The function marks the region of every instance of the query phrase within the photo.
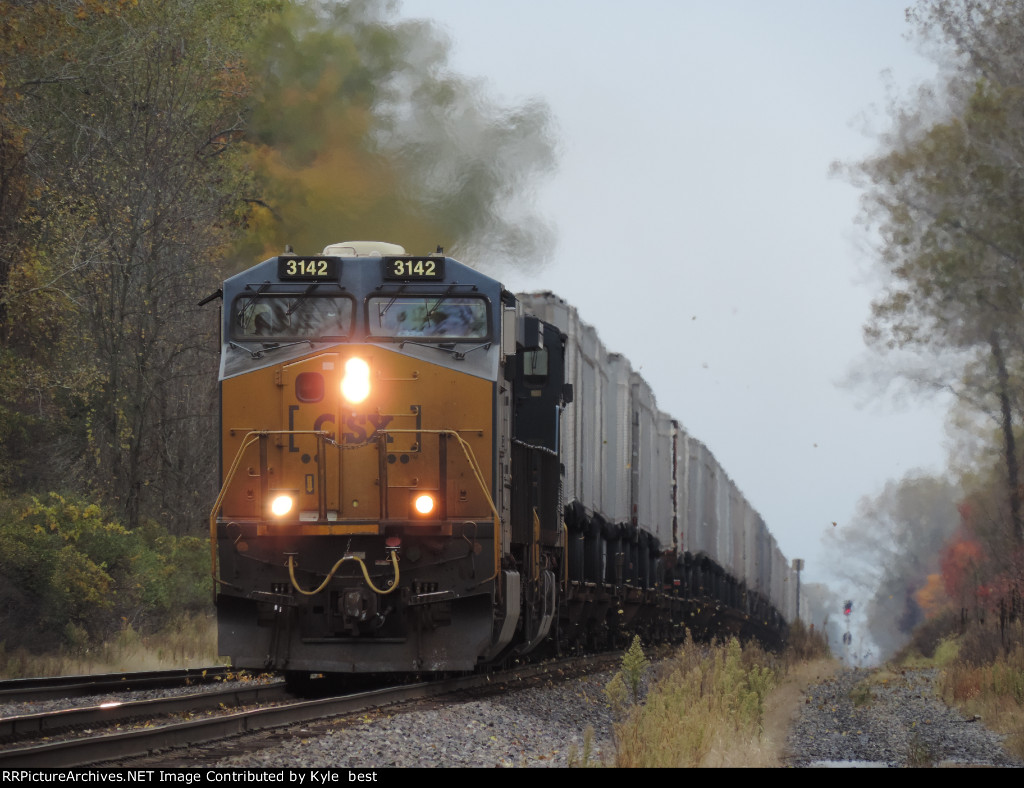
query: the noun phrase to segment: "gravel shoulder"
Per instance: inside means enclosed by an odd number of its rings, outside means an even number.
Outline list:
[[[763,739],[768,749],[774,753],[775,766],[784,766],[792,760],[793,754],[789,747],[788,740],[790,731],[799,719],[804,706],[804,701],[810,688],[833,677],[842,670],[842,664],[835,660],[823,659],[794,665],[767,699],[765,713]]]
[[[214,758],[203,762],[220,767],[386,768],[453,767],[491,768],[496,767],[562,767],[581,762],[586,749],[589,763],[607,762],[615,751],[611,737],[611,715],[603,691],[613,673],[602,670],[559,683],[543,682],[507,693],[480,698],[436,699],[416,703],[399,711],[384,709],[352,718],[338,718],[271,735],[254,747],[252,739],[233,751],[222,751]],[[178,766],[195,765],[184,759]]]
[[[919,669],[869,670],[822,666],[791,678],[801,698],[793,710],[794,693],[788,688],[780,699],[780,719],[788,717],[791,723],[781,753],[781,765],[800,767],[848,767],[852,766],[901,767],[939,766],[944,767],[1022,767],[1024,763],[1003,749],[1003,737],[946,705],[935,694],[937,671]]]

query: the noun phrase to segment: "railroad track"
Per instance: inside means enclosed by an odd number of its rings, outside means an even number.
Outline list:
[[[123,731],[98,733],[91,731],[72,739],[0,748],[0,768],[56,768],[93,765],[112,765],[124,760],[255,732],[336,716],[353,714],[388,706],[478,688],[498,686],[538,676],[557,675],[585,667],[589,668],[616,659],[605,656],[597,659],[590,657],[525,666],[506,673],[473,674],[469,676],[400,686],[314,700],[288,701],[272,706],[263,706],[178,722],[134,728]],[[136,709],[132,709],[134,719],[139,719]]]
[[[168,718],[174,715],[190,715],[263,703],[281,702],[292,699],[282,680],[265,684],[146,700],[104,703],[100,705],[36,713],[0,719],[0,742],[9,743],[64,734],[89,727],[109,727],[134,720]],[[4,752],[0,749],[0,761],[4,760]]]
[[[57,697],[64,698],[98,694],[115,691],[119,692],[143,689],[156,689],[222,681],[237,671],[224,666],[155,671],[113,673],[89,675],[25,678],[0,681],[0,704],[15,702],[28,702]]]

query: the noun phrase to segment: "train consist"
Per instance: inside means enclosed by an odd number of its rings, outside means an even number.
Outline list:
[[[652,391],[624,357],[607,351],[571,305],[549,293],[511,294],[500,283],[441,253],[415,256],[392,244],[346,241],[313,256],[279,255],[227,280],[223,287],[221,393],[222,487],[209,521],[221,650],[237,668],[281,670],[297,681],[314,674],[461,672],[522,657],[620,645],[635,632],[650,640],[728,633],[779,645],[797,604],[791,570],[764,523],[704,446],[658,408]]]

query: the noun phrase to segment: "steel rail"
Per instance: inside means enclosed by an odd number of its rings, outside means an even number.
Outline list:
[[[130,701],[22,715],[0,719],[0,742],[51,735],[89,725],[107,726],[128,720],[202,711],[276,701],[291,698],[283,681],[273,683],[153,699]]]
[[[0,703],[28,701],[49,697],[71,697],[115,691],[123,691],[142,688],[155,688],[180,686],[191,683],[202,683],[223,680],[229,675],[238,672],[225,666],[154,671],[133,672],[12,679],[0,681]]]
[[[117,763],[121,760],[274,728],[363,711],[485,686],[498,686],[516,680],[565,671],[567,667],[594,663],[588,657],[566,661],[524,666],[504,674],[478,674],[432,682],[428,682],[239,712],[197,720],[71,740],[0,750],[0,767],[58,768]]]

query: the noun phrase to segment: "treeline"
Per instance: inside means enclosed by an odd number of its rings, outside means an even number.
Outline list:
[[[106,638],[118,630],[152,631],[175,623],[208,607],[212,599],[209,577],[209,550],[207,541],[197,536],[173,536],[152,519],[132,531],[106,518],[100,506],[71,501],[53,492],[41,499],[0,501],[0,547],[4,576],[0,589],[5,603],[0,612],[1,645],[4,649],[17,647],[38,651],[55,651],[63,647],[81,655],[99,638]]]
[[[885,281],[865,330],[867,342],[892,362],[897,379],[919,394],[951,392],[955,402],[950,426],[959,439],[947,479],[910,479],[890,485],[880,497],[864,503],[856,522],[835,537],[839,551],[865,559],[858,563],[844,561],[851,579],[872,583],[877,590],[866,610],[875,642],[893,648],[927,618],[945,617],[950,626],[983,621],[1003,624],[1024,613],[1024,483],[1020,445],[1024,420],[1024,175],[1024,3],[1019,0],[927,0],[907,12],[919,42],[941,65],[939,81],[891,107],[892,124],[875,156],[843,169],[864,191],[862,221],[878,234],[877,257]]]
[[[426,251],[441,245],[502,264],[543,261],[551,231],[523,205],[537,177],[552,168],[554,144],[547,107],[537,103],[501,108],[483,96],[484,85],[449,72],[447,40],[426,22],[396,19],[385,0],[343,3],[308,0],[0,0],[0,545],[0,610],[9,610],[0,636],[9,646],[98,637],[126,620],[145,628],[166,620],[165,604],[185,610],[209,598],[195,591],[195,572],[209,582],[194,554],[216,493],[218,302],[198,306],[227,276],[290,245],[305,252],[348,238],[381,238]]]

